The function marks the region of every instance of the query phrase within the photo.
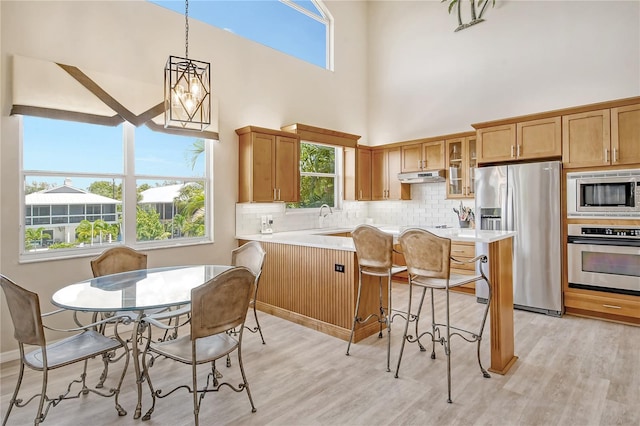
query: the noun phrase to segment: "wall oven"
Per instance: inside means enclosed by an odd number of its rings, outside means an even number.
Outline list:
[[[570,224],[568,228],[568,275],[569,287],[576,288],[633,295],[640,296],[640,226],[635,227],[598,225]]]
[[[635,218],[640,217],[640,170],[634,169],[632,170],[620,170],[567,173],[567,214],[569,218],[574,217]]]

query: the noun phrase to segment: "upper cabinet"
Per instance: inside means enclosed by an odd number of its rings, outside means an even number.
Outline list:
[[[372,200],[372,151],[367,148],[362,148],[358,147],[356,151],[356,199],[360,201],[368,201]]]
[[[640,163],[640,104],[636,104],[563,116],[563,167],[570,168],[589,167],[613,165],[627,165]]]
[[[535,120],[478,128],[477,132],[478,142],[478,163],[493,163],[522,160],[560,157],[562,153],[561,117],[557,116]]]
[[[445,157],[444,152],[445,140],[440,140],[421,143],[410,144],[401,146],[401,172],[411,172],[443,169],[445,166]]]
[[[460,137],[446,140],[447,156],[446,154],[447,174],[447,198],[473,198],[475,195],[475,182],[474,178],[477,165],[477,153],[476,136],[475,134],[464,137]]]
[[[276,201],[291,202],[297,202],[299,197],[299,137],[295,134],[252,126],[248,126],[235,130],[239,137],[239,185],[238,202],[272,202]]]
[[[614,108],[611,109],[611,148],[612,152],[611,161],[612,165],[623,165],[640,163],[640,104]]]
[[[397,148],[377,149],[372,150],[372,183],[371,187],[372,193],[372,200],[391,200],[410,199],[410,189],[408,184],[402,184],[397,177],[401,170],[401,150],[398,146]]]

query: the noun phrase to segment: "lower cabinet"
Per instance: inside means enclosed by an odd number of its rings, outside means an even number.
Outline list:
[[[575,290],[571,289],[564,292],[564,297],[565,313],[570,314],[592,317],[640,325],[640,297],[627,295],[620,295],[584,290]]]

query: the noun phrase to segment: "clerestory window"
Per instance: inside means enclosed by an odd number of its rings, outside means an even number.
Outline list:
[[[327,8],[321,0],[264,0],[260,1],[189,1],[189,18],[193,18],[257,42],[326,69],[333,70],[333,54],[331,50],[333,33],[333,19]],[[147,0],[181,14],[185,13],[185,1]]]

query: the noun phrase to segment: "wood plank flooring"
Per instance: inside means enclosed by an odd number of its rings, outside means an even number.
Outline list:
[[[351,356],[345,356],[346,342],[264,313],[258,312],[267,345],[262,345],[257,334],[245,333],[243,358],[257,412],[252,414],[246,393],[234,393],[225,387],[220,393],[206,395],[200,416],[201,424],[250,425],[640,425],[640,328],[572,316],[557,318],[520,311],[515,311],[515,353],[520,358],[505,376],[493,374],[489,380],[482,377],[475,359],[475,346],[458,339],[452,342],[452,404],[446,403],[446,361],[442,348],[437,345],[437,360],[430,359],[429,352],[419,352],[417,345],[407,345],[398,379],[386,371],[386,340],[372,336],[352,346]],[[118,418],[112,400],[92,395],[65,402],[51,409],[44,425],[188,425],[193,423],[191,396],[182,390],[158,402],[151,420],[143,423],[132,418],[135,402],[133,374],[128,374],[120,400],[129,415]],[[467,326],[477,323],[483,306],[475,303],[475,297],[464,294],[451,294],[452,323]],[[190,368],[163,359],[151,369],[155,388],[165,388],[179,380],[190,382]],[[17,376],[17,362],[8,362],[1,366],[0,377],[2,412],[4,416]],[[69,378],[80,370],[73,366],[51,372],[50,387],[61,393]],[[32,424],[36,406],[34,401],[24,409],[13,408],[9,425]],[[392,370],[397,361],[403,325],[397,318],[392,327]],[[40,374],[27,370],[22,395],[36,393],[40,386]],[[394,303],[400,307],[406,305],[407,285],[396,283],[394,287]],[[482,353],[484,367],[490,366],[488,323]],[[238,377],[236,358],[232,367],[218,366],[226,377]],[[95,383],[101,370],[101,362],[93,361],[89,381]],[[114,382],[119,364],[110,369],[109,381]],[[443,297],[437,297],[437,312],[443,312]],[[145,394],[143,413],[149,408],[150,397]],[[420,325],[424,329],[430,321],[423,318]],[[253,324],[253,316],[249,315],[248,323]]]

